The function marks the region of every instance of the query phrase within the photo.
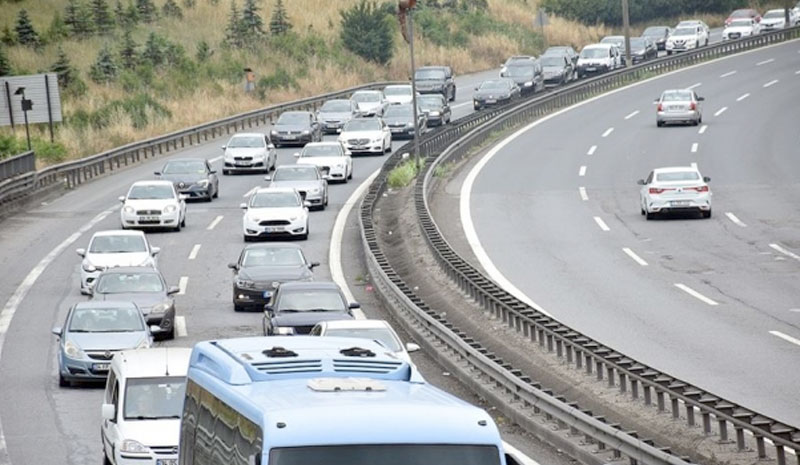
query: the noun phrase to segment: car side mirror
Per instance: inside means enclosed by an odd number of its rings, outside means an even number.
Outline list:
[[[264,178],[265,181],[270,181],[272,180],[272,176],[270,175],[265,175]]]
[[[312,206],[311,202],[309,201],[304,201],[303,203],[304,207],[309,208]]]
[[[406,343],[405,348],[406,346],[406,351],[410,353],[412,352],[416,352],[420,350],[420,346],[415,343],[414,343],[408,342],[410,343]]]
[[[247,204],[245,203],[241,203],[240,205],[240,209],[246,210],[247,208]]]
[[[159,334],[163,332],[163,330],[160,326],[156,325],[150,325],[149,328],[151,335],[154,335]]]
[[[276,148],[274,144],[270,143],[267,146],[268,149],[272,150]]]
[[[226,145],[222,145],[221,148],[222,150],[226,150],[227,146]]]
[[[167,291],[167,295],[172,295],[176,294],[181,291],[180,290],[179,287],[175,286],[170,286]]]
[[[101,409],[101,415],[104,420],[113,421],[115,420],[115,406],[112,404],[102,404]]]
[[[184,194],[179,194],[178,196],[179,200],[184,201],[188,199],[189,197],[188,195]]]
[[[480,88],[477,86],[473,89],[476,91]]]
[[[645,181],[643,179],[639,179],[637,182],[638,185],[643,185],[641,186],[645,185]]]
[[[316,267],[320,266],[320,262],[312,262],[309,264],[309,268],[312,269]]]
[[[352,302],[348,304],[348,309],[359,309],[361,308],[360,303],[356,302]]]
[[[215,170],[211,170],[210,169],[209,174],[215,174],[218,172]]]
[[[79,256],[84,257],[85,257],[86,251],[87,250],[83,248],[79,248],[75,250],[77,251],[76,252]]]
[[[154,256],[158,255],[159,254],[161,250],[160,247],[152,247],[151,250],[151,255]]]
[[[264,310],[268,318],[272,318],[273,317],[275,312],[273,307],[269,305],[265,305],[264,308]]]
[[[703,97],[698,97],[697,100],[700,101],[705,101],[705,98]]]
[[[230,269],[239,271],[239,265],[236,263],[230,263],[227,265]]]
[[[706,183],[711,181],[711,178],[709,177],[703,177],[703,181],[706,182]]]
[[[155,170],[154,175],[159,176],[161,175],[161,172],[160,171],[156,171]]]
[[[118,196],[118,201],[122,203],[126,202],[125,201],[125,196],[120,196],[119,198]]]
[[[299,153],[301,152],[297,152],[293,153],[293,155],[295,158],[299,158],[301,154]]]
[[[54,336],[61,337],[62,335],[62,328],[60,327],[54,327],[51,331]]]

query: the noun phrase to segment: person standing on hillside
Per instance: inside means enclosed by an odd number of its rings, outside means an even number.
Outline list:
[[[248,67],[249,68],[244,68],[245,76],[245,84],[244,89],[246,93],[252,92],[255,88],[255,74],[252,69]]]

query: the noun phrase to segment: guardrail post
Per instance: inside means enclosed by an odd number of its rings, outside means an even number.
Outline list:
[[[688,426],[695,426],[694,406],[688,403],[685,404],[686,408],[687,422]]]
[[[729,442],[727,425],[727,421],[723,419],[719,419],[718,422],[718,426],[720,438],[719,443],[727,443]]]
[[[746,450],[745,438],[744,433],[744,429],[738,426],[734,426],[736,433],[737,450],[741,452]]]
[[[615,371],[613,367],[614,366],[608,365],[606,369],[607,370],[608,386],[610,387],[614,387],[615,383]]]
[[[603,369],[603,362],[599,359],[595,360],[596,366],[596,377],[598,381],[602,381],[604,376]]]
[[[711,417],[710,413],[704,411],[702,414],[703,427],[704,435],[710,435],[712,432],[711,421]]]
[[[767,457],[764,438],[763,436],[756,434],[754,434],[756,440],[758,457],[760,459],[766,459]]]
[[[678,419],[679,417],[679,400],[678,398],[674,396],[670,396],[671,402],[671,407],[672,415],[673,419]]]
[[[785,451],[784,447],[780,445],[776,445],[776,452],[777,464],[780,465],[786,465],[786,460]]]

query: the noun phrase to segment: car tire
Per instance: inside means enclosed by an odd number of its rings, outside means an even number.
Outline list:
[[[657,121],[657,127],[663,127],[664,123],[661,121]]]
[[[672,55],[673,52],[668,50],[667,53],[668,56]]]
[[[643,216],[645,216],[646,212],[644,208],[640,207],[640,214]]]
[[[352,180],[353,178],[353,173],[352,169],[351,169],[349,174],[347,178],[347,180]]]
[[[105,451],[103,451],[103,465],[112,465],[112,463],[109,459]]]
[[[181,228],[186,227],[186,219],[185,214],[180,224]]]
[[[645,216],[646,220],[650,220],[654,219],[655,215],[654,213],[649,212],[645,211]]]
[[[251,242],[252,240],[253,239],[249,236],[245,235],[243,235],[244,242]]]
[[[219,196],[219,188],[218,185],[215,189],[214,193],[213,198],[218,198]]]
[[[711,218],[712,216],[712,210],[710,210],[701,212],[702,214],[702,218],[707,219]]]
[[[234,310],[234,312],[242,312],[245,310],[244,307],[234,304],[233,308]]]
[[[229,175],[230,173],[230,171],[225,169],[223,169],[222,172],[223,175]]]
[[[59,373],[59,387],[71,387],[71,382],[66,379]]]
[[[173,232],[180,232],[182,227],[180,222],[176,224],[176,225],[173,229],[172,228]]]
[[[176,336],[176,331],[174,323],[174,321],[170,331],[164,338],[164,339],[169,340],[174,340]]]

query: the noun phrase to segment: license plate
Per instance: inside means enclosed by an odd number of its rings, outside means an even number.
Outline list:
[[[160,218],[156,216],[140,216],[139,219],[139,221],[159,221]]]
[[[237,166],[246,167],[250,166],[250,163],[248,162],[236,162],[235,165]]]
[[[354,146],[353,145],[352,150],[365,150],[366,148],[366,146]]]
[[[402,129],[400,128],[391,128],[391,132],[393,133],[397,133],[402,132]]]
[[[177,459],[157,459],[156,461],[156,465],[177,465]]]
[[[688,201],[672,201],[670,202],[671,206],[680,207],[687,206],[691,203]]]
[[[596,71],[597,68],[595,67],[587,67],[586,70],[589,71]]]
[[[279,226],[272,226],[270,227],[266,227],[265,230],[267,233],[282,232],[284,231],[284,228]]]
[[[288,135],[284,137],[286,140],[294,140],[298,137],[291,135]]]
[[[495,99],[487,99],[486,102],[488,104],[493,104],[497,102],[497,100]]]
[[[93,370],[96,371],[108,371],[109,369],[110,364],[108,363],[97,363],[93,364]]]
[[[263,294],[262,294],[264,298],[269,299],[271,297],[272,293],[271,291],[263,291]]]
[[[668,109],[672,111],[678,111],[683,110],[683,107],[679,106],[675,106],[673,105],[674,106],[669,106]]]

